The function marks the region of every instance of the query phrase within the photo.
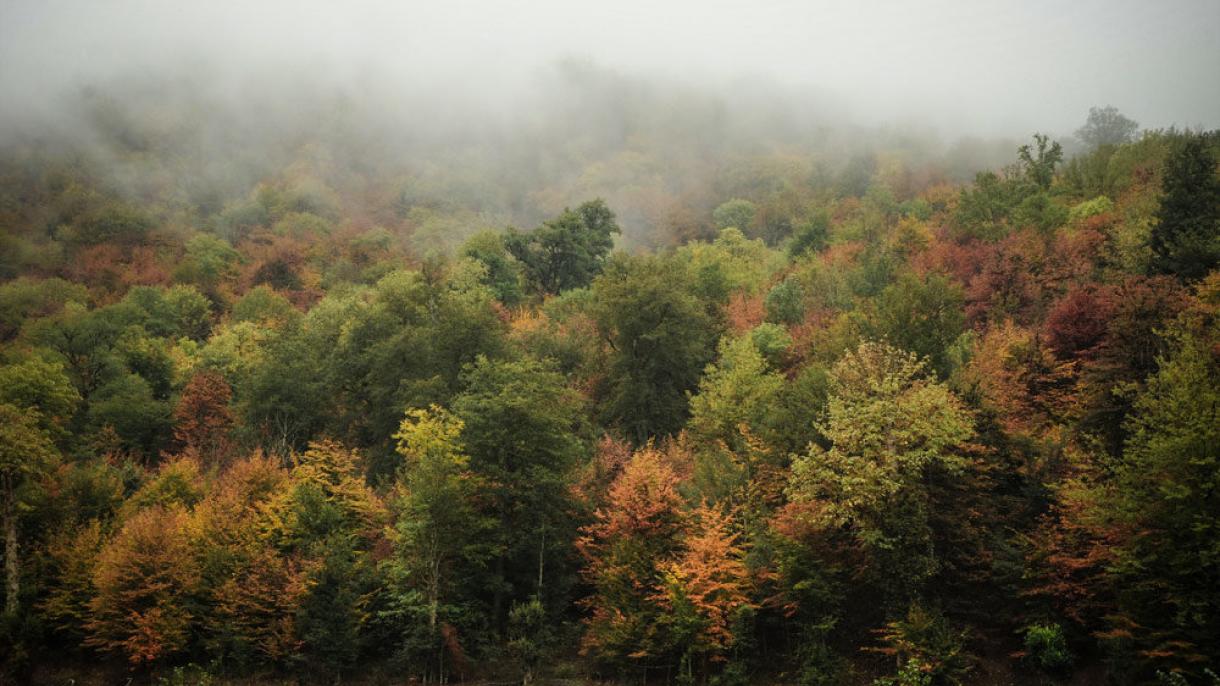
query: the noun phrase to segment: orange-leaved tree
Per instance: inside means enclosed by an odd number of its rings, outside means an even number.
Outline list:
[[[222,375],[209,371],[201,371],[192,376],[183,390],[181,398],[173,413],[175,441],[183,452],[196,454],[204,464],[223,461],[232,447],[230,435],[234,421],[229,405],[232,394],[231,388]]]
[[[738,541],[738,533],[731,530],[732,521],[729,515],[717,508],[704,503],[691,514],[691,530],[684,540],[681,552],[663,566],[663,585],[655,597],[664,610],[660,623],[669,631],[673,648],[680,656],[680,668],[683,678],[692,681],[697,663],[700,671],[707,672],[710,662],[724,662],[738,638],[735,634],[736,624],[757,606],[750,599],[751,577],[744,560],[745,551]]]
[[[680,550],[681,539],[687,525],[683,500],[678,490],[678,476],[662,454],[650,444],[634,454],[611,486],[606,506],[595,513],[595,522],[584,528],[577,544],[586,562],[584,574],[594,591],[585,602],[590,611],[583,649],[608,663],[618,666],[641,665],[658,656],[665,648],[658,621],[664,609],[655,594],[663,580],[663,564]]]
[[[133,664],[146,664],[182,652],[188,645],[196,619],[194,596],[200,580],[200,570],[191,543],[188,526],[189,514],[183,507],[154,505],[136,513],[126,522],[112,541],[101,550],[94,572],[95,596],[90,604],[91,618],[86,627],[89,633],[86,644],[123,655]]]

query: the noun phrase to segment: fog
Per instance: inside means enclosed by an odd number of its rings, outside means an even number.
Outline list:
[[[97,0],[0,3],[0,145],[29,142],[88,151],[118,192],[148,197],[167,174],[196,207],[219,207],[244,197],[255,183],[294,165],[334,186],[353,174],[368,178],[410,178],[402,206],[443,204],[489,215],[487,223],[532,222],[582,198],[601,194],[615,204],[635,239],[649,235],[674,197],[700,212],[740,190],[722,177],[729,165],[762,158],[782,176],[842,169],[854,156],[879,150],[916,164],[933,160],[948,178],[959,180],[1010,161],[1016,145],[1037,130],[1070,142],[1091,106],[1111,104],[1145,128],[1220,126],[1220,3],[1210,0],[995,1],[700,2],[389,2]]]
[[[0,19],[0,76],[6,121],[53,116],[60,97],[83,85],[102,87],[117,80],[203,79],[234,94],[303,84],[342,88],[358,101],[431,102],[428,114],[493,116],[513,107],[543,71],[561,59],[583,60],[634,77],[711,89],[726,97],[756,95],[759,84],[820,102],[826,109],[861,124],[926,124],[948,134],[1022,135],[1034,129],[1070,134],[1090,105],[1113,104],[1146,127],[1220,125],[1220,4],[1212,0],[1115,0],[991,2],[945,0],[917,3],[897,1],[789,2],[659,2],[644,0],[593,3],[549,0],[525,2],[167,2],[133,0],[5,2]]]

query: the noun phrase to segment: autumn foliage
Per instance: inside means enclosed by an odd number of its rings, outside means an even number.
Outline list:
[[[640,132],[630,116],[617,153],[593,155],[604,143],[562,133],[566,154],[589,164],[544,159],[551,182],[527,192],[512,172],[491,182],[456,174],[478,155],[396,174],[350,159],[363,154],[293,142],[276,168],[182,187],[156,140],[118,148],[131,184],[103,184],[105,161],[60,157],[51,149],[0,162],[0,442],[4,577],[0,682],[83,681],[497,682],[568,680],[690,686],[1112,682],[1205,684],[1219,668],[1220,289],[1211,208],[1191,194],[1215,189],[1216,134],[1162,130],[1062,159],[1068,147],[1041,135],[1016,150],[1012,165],[968,176],[963,160],[885,142],[842,160],[822,149],[736,145],[687,155]]]

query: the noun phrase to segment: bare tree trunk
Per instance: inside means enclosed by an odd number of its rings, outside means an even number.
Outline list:
[[[17,615],[20,588],[19,553],[16,517],[13,506],[13,490],[11,482],[11,477],[6,475],[3,484],[5,540],[5,558],[6,594],[5,611],[6,615],[13,616]]]
[[[444,683],[444,659],[445,643],[437,628],[439,604],[439,559],[435,556],[428,562],[429,628],[429,635],[436,644],[437,653],[436,657],[437,663],[436,684]]]
[[[496,558],[495,571],[495,576],[497,583],[493,596],[493,621],[497,630],[502,636],[502,612],[504,604],[504,593],[503,589],[505,572],[505,564],[504,553],[502,553]]]
[[[538,563],[537,594],[540,603],[542,600],[542,595],[544,572],[545,549],[546,537],[546,530],[543,528],[540,535],[540,543]]]

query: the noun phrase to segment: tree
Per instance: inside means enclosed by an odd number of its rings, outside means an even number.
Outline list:
[[[197,611],[192,601],[200,580],[200,570],[192,549],[188,525],[189,513],[180,506],[152,506],[134,514],[99,554],[93,577],[96,594],[90,604],[87,645],[122,654],[133,665],[148,664],[185,650],[197,619]]]
[[[481,281],[492,290],[498,300],[505,305],[510,306],[516,305],[522,298],[521,285],[521,264],[513,260],[506,246],[506,237],[488,230],[475,235],[468,239],[461,249],[461,254],[484,265],[486,271]]]
[[[562,599],[570,582],[565,577],[573,527],[570,476],[585,448],[582,441],[581,399],[569,386],[564,377],[544,363],[528,358],[517,361],[499,361],[480,357],[462,373],[465,390],[452,400],[452,410],[464,424],[461,435],[473,472],[488,481],[487,513],[495,519],[495,531],[488,541],[498,547],[491,581],[493,621],[501,628],[507,617],[508,600],[524,600],[534,595],[544,602]]]
[[[521,667],[523,686],[531,686],[553,639],[553,632],[545,608],[536,597],[524,603],[514,605],[509,614],[509,635],[508,648]]]
[[[306,589],[295,611],[294,628],[310,667],[336,677],[356,662],[368,637],[364,630],[370,619],[367,604],[377,585],[370,553],[384,541],[385,505],[364,481],[360,456],[354,451],[330,440],[311,442],[293,471],[293,487],[268,506],[278,510],[276,527],[269,537],[286,552],[304,557],[308,565],[304,583]]]
[[[486,573],[484,567],[493,550],[487,542],[496,522],[479,511],[484,482],[469,470],[469,459],[460,443],[464,422],[448,411],[436,406],[425,409],[408,410],[397,434],[398,452],[405,460],[399,472],[392,503],[395,520],[390,536],[395,556],[384,563],[391,583],[391,607],[386,614],[402,624],[404,657],[413,658],[422,653],[426,674],[443,681],[445,674],[441,625],[472,624],[468,598],[458,594],[472,576]],[[420,613],[425,619],[421,628]]]
[[[1138,129],[1138,123],[1129,119],[1121,114],[1115,106],[1109,105],[1103,107],[1090,107],[1089,114],[1085,125],[1076,131],[1076,136],[1091,148],[1097,148],[1103,146],[1116,146],[1131,141]]]
[[[767,321],[789,325],[799,324],[804,318],[805,314],[804,292],[798,279],[789,276],[771,289],[764,300]]]
[[[1115,307],[1112,292],[1090,286],[1073,288],[1051,307],[1046,318],[1047,343],[1060,359],[1069,360],[1079,355],[1091,355],[1102,342]]]
[[[504,246],[522,264],[527,279],[535,291],[546,294],[556,294],[567,289],[586,287],[600,271],[613,244],[613,235],[620,232],[615,216],[601,199],[584,202],[574,211],[567,209],[557,218],[546,222],[529,233],[522,233],[510,228],[504,238]]]
[[[663,609],[655,594],[662,584],[662,564],[678,551],[687,522],[678,488],[678,477],[661,453],[650,445],[634,454],[610,487],[606,506],[595,513],[593,523],[583,528],[577,545],[585,561],[584,574],[593,591],[585,603],[591,612],[585,620],[586,630],[582,650],[591,651],[604,660],[623,665],[657,656],[665,649],[664,636],[658,634],[658,621]]]
[[[37,411],[18,408],[6,403],[0,405],[0,496],[3,500],[5,576],[5,615],[16,618],[20,601],[20,553],[18,535],[19,490],[46,472],[55,460],[57,453],[50,439],[40,427]]]
[[[307,591],[306,576],[310,562],[281,549],[271,535],[284,512],[282,494],[294,487],[291,474],[274,459],[257,453],[230,463],[191,512],[192,543],[200,560],[201,633],[206,650],[220,659],[246,667],[258,664],[282,664],[302,649],[296,631],[295,614]]]
[[[53,437],[63,438],[81,400],[79,393],[72,385],[61,364],[34,357],[29,357],[17,363],[0,367],[0,403],[6,403],[24,409],[36,411],[40,428]]]
[[[1146,656],[1168,661],[1164,666],[1180,668],[1193,664],[1220,665],[1220,650],[1213,639],[1220,631],[1220,585],[1215,562],[1220,559],[1220,375],[1214,343],[1176,330],[1173,352],[1161,360],[1160,368],[1148,382],[1147,390],[1136,400],[1128,429],[1130,437],[1118,467],[1116,487],[1102,491],[1109,513],[1129,535],[1117,547],[1117,560],[1111,568],[1120,591],[1120,612],[1142,629],[1136,638]]]
[[[168,403],[155,397],[153,388],[143,376],[128,373],[121,376],[99,388],[90,399],[88,418],[91,429],[99,432],[109,428],[115,431],[125,449],[137,452],[148,458],[155,456],[171,432],[171,410]]]
[[[197,284],[204,292],[214,296],[222,285],[227,286],[227,282],[234,278],[241,255],[224,239],[205,233],[197,233],[186,242],[184,258],[174,272],[175,280]]]
[[[37,280],[22,276],[0,285],[0,341],[6,341],[15,336],[25,322],[53,314],[70,302],[83,303],[88,302],[88,292],[83,286],[56,278]]]
[[[145,212],[135,207],[110,200],[82,214],[65,232],[69,242],[81,245],[96,245],[106,243],[112,243],[129,247],[141,243],[154,227],[154,220]]]
[[[888,286],[875,298],[867,312],[863,327],[866,337],[884,341],[928,360],[931,367],[943,376],[949,373],[947,350],[964,330],[965,319],[963,311],[964,296],[960,287],[943,275],[933,273],[923,276],[908,272],[901,275],[896,282]]]
[[[689,424],[692,435],[710,445],[720,440],[733,450],[743,448],[741,430],[744,425],[757,434],[772,411],[776,398],[785,383],[782,377],[770,367],[755,345],[750,336],[730,340],[721,340],[719,361],[707,367],[696,394],[690,398],[691,418]]]
[[[896,679],[881,679],[875,682],[878,686],[907,686],[917,684],[949,684],[960,686],[974,667],[965,646],[970,633],[963,631],[955,631],[938,611],[926,609],[917,603],[912,603],[905,617],[888,623],[886,627],[877,632],[884,646],[872,651],[895,657],[898,663],[899,671]]]
[[[750,598],[751,584],[750,574],[744,560],[745,552],[738,542],[738,534],[731,532],[731,517],[716,508],[704,504],[691,514],[692,530],[684,538],[681,552],[671,561],[664,565],[662,587],[657,596],[666,613],[659,621],[676,633],[672,638],[681,654],[680,670],[684,668],[689,681],[697,658],[723,663],[739,637],[734,634],[734,625],[743,612],[748,612],[756,607]],[[701,664],[701,669],[706,671],[709,665]]]
[[[1110,288],[1110,306],[1105,335],[1095,349],[1095,353],[1083,365],[1084,416],[1080,418],[1082,427],[1095,432],[1105,439],[1105,445],[1114,456],[1119,453],[1125,440],[1125,419],[1133,401],[1133,393],[1158,367],[1158,357],[1168,352],[1167,341],[1159,332],[1185,307],[1186,294],[1180,283],[1169,277],[1134,277],[1127,278]]]
[[[703,304],[690,290],[690,285],[672,263],[660,258],[625,257],[614,261],[594,284],[595,311],[598,327],[612,349],[610,368],[605,382],[603,410],[606,420],[619,426],[640,445],[650,437],[671,434],[681,428],[687,417],[687,394],[695,388],[705,366],[712,358],[718,327]]]
[[[422,407],[450,400],[461,388],[461,370],[480,355],[496,357],[503,353],[506,323],[490,289],[478,281],[483,272],[468,261],[447,264],[433,261],[419,271],[393,271],[381,278],[369,292],[356,295],[328,297],[312,309],[305,319],[300,355],[312,356],[328,389],[319,395],[333,395],[333,405],[310,408],[302,402],[314,431],[329,426],[334,434],[346,437],[355,444],[374,447],[370,465],[374,479],[392,479],[397,462],[390,437],[398,429],[404,407]],[[301,396],[301,401],[317,402],[317,397]],[[300,357],[286,359],[291,364]]]
[[[152,336],[174,339],[185,336],[195,340],[204,340],[210,330],[210,301],[192,286],[177,285],[167,289],[142,286],[131,289],[119,306],[127,311],[133,323],[139,323]]]
[[[1153,255],[1153,268],[1159,273],[1176,275],[1185,280],[1199,280],[1220,263],[1220,178],[1217,174],[1217,162],[1209,147],[1208,138],[1202,134],[1188,135],[1166,162],[1162,180],[1162,197],[1149,240]]]
[[[810,252],[820,252],[827,247],[830,227],[830,214],[825,210],[818,210],[805,222],[798,226],[792,238],[787,247],[789,258],[798,258]]]
[[[968,463],[965,452],[974,432],[973,419],[945,385],[927,379],[926,365],[913,355],[879,343],[865,342],[842,358],[833,369],[827,421],[820,429],[833,446],[827,451],[815,444],[794,463],[788,491],[793,502],[807,504],[812,526],[828,530],[846,527],[873,558],[873,574],[882,584],[893,607],[905,606],[936,569],[937,561],[931,546],[926,478],[931,469],[962,471]]]
[[[300,318],[300,314],[287,299],[266,285],[258,285],[246,292],[232,307],[230,319],[234,322],[253,322],[271,328],[280,328],[288,324],[297,322]]]
[[[1037,150],[1029,144],[1024,144],[1018,148],[1018,160],[1024,174],[1025,178],[1043,190],[1049,189],[1054,178],[1055,166],[1061,162],[1063,157],[1062,147],[1059,142],[1050,142],[1049,137],[1044,134],[1034,134],[1034,144]]]
[[[713,222],[717,230],[728,228],[736,228],[747,234],[750,229],[757,211],[756,205],[748,200],[735,198],[720,204],[713,212]]]
[[[259,354],[240,388],[242,397],[241,406],[245,425],[259,437],[262,449],[286,457],[291,451],[301,449],[320,429],[333,398],[324,388],[325,370],[321,356],[325,351],[310,343],[306,331],[295,327],[277,333]]]
[[[972,187],[961,189],[959,203],[953,215],[953,222],[958,235],[992,241],[1000,239],[1007,233],[1009,220],[1014,208],[1025,198],[1027,191],[1012,179],[1003,177],[991,171],[977,173]]]
[[[215,372],[204,371],[195,373],[188,382],[174,411],[174,438],[183,451],[197,455],[206,465],[224,459],[231,448],[230,432],[233,428],[234,422],[229,406],[232,392],[224,377]]]
[[[241,552],[241,559],[229,571],[229,575],[211,591],[205,621],[211,633],[207,646],[212,653],[225,656],[244,666],[261,663],[282,664],[301,653],[303,646],[298,636],[296,615],[308,590],[306,573],[298,559],[283,556],[262,542]]]
[[[105,542],[101,521],[94,519],[78,527],[69,527],[50,535],[45,550],[48,580],[46,594],[39,603],[39,610],[59,635],[79,643],[83,641],[85,628],[90,618],[90,603],[96,592],[93,580],[93,573],[99,552]]]

